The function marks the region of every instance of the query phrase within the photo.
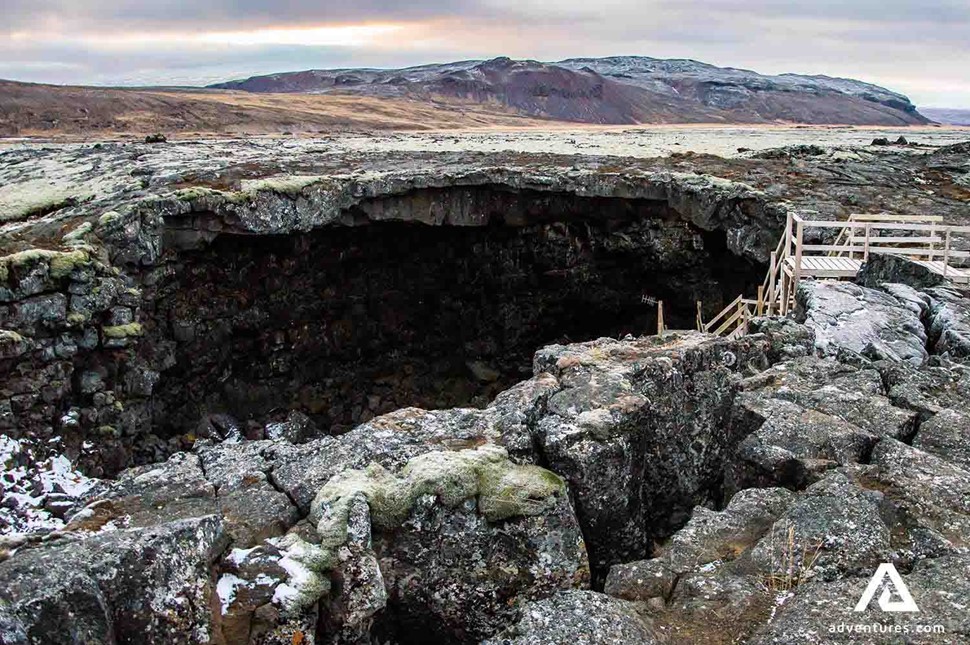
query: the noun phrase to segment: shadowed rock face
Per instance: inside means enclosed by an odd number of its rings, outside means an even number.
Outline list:
[[[695,301],[703,301],[711,314],[758,277],[758,267],[727,252],[723,238],[691,226],[661,202],[476,188],[422,191],[383,201],[371,200],[345,216],[359,225],[330,227],[306,234],[265,236],[221,235],[203,249],[177,253],[169,263],[175,273],[153,289],[150,318],[158,322],[147,343],[176,342],[174,365],[162,371],[154,393],[155,426],[159,433],[191,432],[206,415],[221,414],[262,421],[275,409],[297,409],[311,416],[321,429],[339,433],[382,413],[411,405],[432,409],[469,405],[480,406],[530,372],[534,349],[545,344],[638,333],[656,326],[656,299],[664,300],[666,324],[675,330],[694,327]],[[436,226],[396,221],[372,221],[420,209],[478,224]],[[193,234],[174,228],[167,234],[172,244],[195,242]]]
[[[634,178],[583,171],[555,176],[493,168],[451,176],[411,172],[352,176],[283,176],[241,181],[236,189],[197,186],[171,191],[160,197],[122,204],[73,230],[66,251],[31,250],[3,259],[0,324],[5,329],[0,370],[10,375],[0,410],[0,427],[16,428],[17,437],[41,443],[57,436],[91,475],[111,474],[130,464],[155,462],[203,437],[260,439],[274,434],[265,429],[296,413],[288,432],[304,437],[346,430],[377,415],[411,405],[433,408],[482,405],[530,371],[531,355],[539,346],[656,329],[656,299],[665,300],[667,327],[693,328],[696,301],[703,301],[708,317],[762,276],[759,267],[781,214],[743,186],[709,177],[658,174]]]

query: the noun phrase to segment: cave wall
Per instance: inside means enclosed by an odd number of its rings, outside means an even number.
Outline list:
[[[323,432],[339,433],[380,414],[411,405],[431,409],[485,405],[502,390],[530,375],[535,349],[551,343],[650,333],[656,329],[656,307],[650,299],[663,299],[668,327],[693,328],[696,299],[717,310],[757,274],[756,268],[728,253],[714,236],[697,230],[660,202],[511,191],[489,188],[423,191],[364,203],[347,213],[343,224],[303,234],[280,236],[220,235],[201,249],[180,252],[171,277],[154,292],[152,317],[159,321],[156,334],[177,338],[176,364],[163,372],[155,394],[155,428],[160,433],[177,434],[207,429],[206,417],[234,416],[232,424],[257,436],[266,421],[294,409],[309,415]],[[460,213],[466,226],[434,226],[385,219],[416,210]],[[171,245],[179,245],[179,231],[171,230]]]
[[[316,425],[297,420],[307,432],[339,432],[373,415],[405,405],[441,407],[480,405],[527,373],[532,352],[546,343],[629,333],[650,334],[655,328],[655,307],[643,299],[664,299],[668,327],[693,327],[695,298],[704,301],[708,316],[762,276],[755,259],[764,245],[766,210],[734,189],[698,178],[635,184],[618,177],[542,178],[502,173],[460,178],[430,175],[398,185],[384,178],[365,185],[322,181],[308,188],[274,182],[241,194],[195,189],[101,216],[95,229],[68,251],[34,251],[3,259],[0,296],[0,368],[0,432],[69,456],[89,475],[107,476],[130,464],[156,462],[212,432],[234,431],[252,438],[265,436],[265,422],[278,420],[294,409],[305,411]],[[762,231],[747,240],[745,230]]]

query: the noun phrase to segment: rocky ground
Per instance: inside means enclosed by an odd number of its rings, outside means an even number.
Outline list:
[[[700,255],[720,244],[738,262],[762,262],[787,211],[813,204],[833,218],[862,203],[874,211],[882,199],[900,213],[927,208],[957,221],[966,217],[967,148],[953,147],[926,154],[790,149],[743,161],[694,156],[652,161],[557,157],[521,158],[507,169],[475,156],[388,157],[359,171],[347,167],[364,159],[295,153],[268,169],[265,146],[237,146],[233,165],[186,145],[17,150],[0,171],[22,183],[74,176],[89,198],[7,218],[0,294],[4,497],[0,514],[0,641],[14,643],[214,642],[767,643],[893,642],[960,643],[970,638],[965,601],[970,591],[970,462],[966,408],[970,393],[970,294],[902,260],[874,257],[855,283],[803,283],[793,319],[756,319],[749,335],[733,342],[690,331],[550,344],[535,351],[529,373],[479,407],[379,411],[343,434],[323,433],[302,410],[284,410],[260,422],[212,414],[192,433],[157,436],[164,389],[196,337],[240,322],[265,304],[239,286],[232,289],[242,306],[214,317],[159,306],[166,278],[197,275],[190,258],[220,236],[290,234],[341,224],[366,228],[384,219],[485,231],[481,215],[501,203],[505,226],[542,221],[549,214],[453,189],[473,187],[636,201],[654,227],[635,250],[680,268],[670,250],[696,238]],[[861,613],[853,610],[878,565],[893,563],[920,610],[918,614],[881,612],[877,600]],[[555,220],[545,232],[599,247],[633,243],[614,202],[595,202],[597,216],[575,206],[577,227],[610,221],[610,235],[577,237]],[[281,335],[266,356],[279,360],[319,347]],[[831,166],[853,180],[823,184]]]

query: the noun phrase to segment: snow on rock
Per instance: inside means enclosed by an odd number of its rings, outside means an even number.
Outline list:
[[[97,484],[98,480],[89,478],[74,469],[74,465],[65,455],[55,452],[40,459],[33,449],[20,441],[6,436],[0,436],[0,463],[3,467],[3,472],[0,476],[0,534],[48,532],[63,527],[66,514],[75,507],[78,501]]]

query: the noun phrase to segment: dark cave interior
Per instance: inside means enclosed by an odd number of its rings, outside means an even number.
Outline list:
[[[664,202],[478,187],[426,190],[366,202],[345,213],[343,223],[305,233],[282,235],[222,234],[202,249],[180,251],[173,256],[171,277],[159,285],[154,302],[157,340],[175,341],[175,364],[163,372],[155,397],[155,428],[160,435],[190,432],[212,414],[226,414],[255,426],[294,409],[307,413],[323,433],[341,433],[377,415],[408,406],[432,409],[486,405],[497,393],[530,375],[532,354],[545,344],[656,333],[656,300],[662,300],[668,329],[694,329],[696,301],[702,301],[707,317],[760,280],[762,268],[729,252],[722,232],[703,232],[686,222]],[[446,219],[441,225],[399,221],[417,210]],[[454,209],[463,213],[458,225],[447,222]]]

